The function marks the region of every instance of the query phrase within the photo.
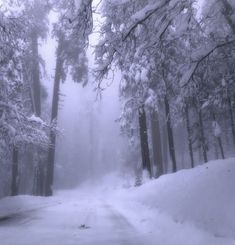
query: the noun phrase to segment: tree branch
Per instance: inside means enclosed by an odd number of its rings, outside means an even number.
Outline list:
[[[206,53],[198,60],[192,63],[192,65],[190,69],[191,70],[190,72],[185,74],[181,80],[180,84],[182,84],[181,87],[183,87],[187,86],[190,81],[192,78],[192,77],[201,63],[208,57],[216,50],[220,48],[228,45],[234,42],[235,42],[235,39],[234,39],[229,40],[229,41],[218,44],[212,48]]]

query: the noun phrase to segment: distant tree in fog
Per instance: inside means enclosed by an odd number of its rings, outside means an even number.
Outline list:
[[[68,75],[67,73],[69,72],[74,82],[82,83],[84,87],[88,81],[88,74],[87,59],[85,49],[87,43],[88,37],[92,29],[92,22],[91,1],[81,1],[78,3],[73,0],[66,1],[62,0],[55,3],[55,7],[60,12],[58,22],[54,27],[54,36],[58,39],[58,44],[56,56],[56,66],[54,80],[53,98],[52,103],[51,122],[56,124],[58,115],[60,88],[60,83],[64,81]],[[50,141],[53,147],[49,148],[48,153],[46,187],[45,189],[47,197],[53,194],[53,180],[55,160],[56,134],[52,131],[50,134]]]

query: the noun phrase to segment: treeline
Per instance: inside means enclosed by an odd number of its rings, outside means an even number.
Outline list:
[[[65,80],[68,70],[74,81],[85,84],[87,80],[87,60],[84,48],[87,42],[87,37],[92,27],[92,23],[89,19],[91,14],[91,6],[89,2],[78,4],[74,0],[68,1],[43,1],[31,0],[17,1],[6,0],[0,6],[0,111],[0,196],[24,194],[43,195],[47,196],[52,195],[55,154],[55,146],[57,130],[56,122],[60,100],[60,83]],[[44,86],[48,81],[43,75],[45,62],[39,53],[39,44],[51,34],[57,41],[58,45],[56,54],[53,96],[51,106],[47,99],[48,95]],[[49,24],[48,15],[53,11],[57,13],[58,19],[54,24],[52,33],[49,32]],[[79,25],[82,21],[85,25]]]
[[[137,171],[145,169],[150,177],[156,177],[168,172],[174,172],[184,167],[193,167],[198,162],[205,162],[213,158],[223,158],[234,154],[235,134],[235,84],[234,79],[235,35],[235,8],[233,0],[220,0],[204,1],[203,6],[197,6],[197,2],[189,0],[133,0],[123,1],[103,0],[96,8],[92,8],[92,0],[48,0],[42,1],[30,0],[18,1],[6,0],[0,7],[0,136],[0,157],[1,195],[14,195],[26,193],[37,195],[52,195],[56,134],[56,123],[60,98],[60,83],[66,79],[66,74],[70,72],[75,82],[87,83],[87,61],[85,48],[88,44],[88,35],[92,32],[93,11],[99,10],[103,16],[100,26],[101,39],[95,49],[97,68],[95,72],[98,92],[103,90],[102,80],[116,69],[122,73],[120,84],[120,94],[123,104],[123,109],[120,119],[122,132],[129,137],[131,143],[129,160],[138,164],[141,158],[141,164],[137,166]],[[58,42],[55,64],[54,89],[52,103],[48,106],[46,90],[43,86],[44,78],[42,74],[44,62],[38,51],[40,42],[51,34]],[[57,15],[57,21],[53,27],[53,32],[49,33],[48,16],[53,10]],[[187,141],[187,158],[190,165],[182,166],[182,144]]]
[[[229,0],[211,1],[204,1],[203,6],[198,6],[196,1],[141,1],[126,1],[119,3],[107,0],[103,2],[101,9],[104,17],[104,22],[100,30],[102,38],[96,49],[98,89],[102,87],[102,79],[109,75],[110,70],[117,68],[122,71],[122,78],[120,84],[120,93],[123,103],[123,110],[120,120],[122,132],[130,138],[132,152],[140,151],[142,162],[140,169],[145,169],[150,177],[156,177],[169,172],[174,172],[185,167],[194,167],[196,163],[206,162],[212,159],[224,158],[234,154],[235,140],[235,69],[235,7],[234,2]],[[187,156],[185,160],[189,163],[182,166],[183,151],[181,145],[187,142]],[[140,155],[133,155],[133,161],[138,163]]]

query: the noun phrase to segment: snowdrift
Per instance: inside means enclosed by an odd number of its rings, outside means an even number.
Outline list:
[[[117,209],[118,209],[132,220],[134,225],[147,232],[155,234],[157,238],[162,237],[161,242],[166,242],[165,244],[189,244],[235,244],[235,159],[222,160],[212,161],[208,163],[189,170],[183,170],[176,173],[163,176],[156,180],[148,182],[137,188],[133,187],[125,190],[120,190],[115,194],[109,197],[110,202],[115,203]],[[172,241],[176,238],[175,242],[170,243],[165,241],[167,236],[172,236]],[[183,236],[181,240],[179,236]]]

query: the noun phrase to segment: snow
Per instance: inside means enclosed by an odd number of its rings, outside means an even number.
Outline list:
[[[153,109],[154,108],[156,107],[157,102],[157,98],[155,92],[151,89],[148,90],[148,95],[145,101],[145,106],[146,106]]]
[[[131,0],[120,0],[118,1],[114,0],[110,0],[110,2],[114,5],[121,5],[126,3]]]
[[[148,81],[149,80],[148,76],[149,70],[145,68],[142,68],[141,73],[141,81],[144,82]]]
[[[235,226],[235,192],[234,188],[235,180],[235,159],[213,161],[191,170],[184,170],[177,173],[164,176],[155,181],[149,182],[139,188],[130,189],[126,192],[120,191],[116,199],[119,200],[125,200],[125,206],[120,201],[119,203],[125,213],[127,208],[129,210],[139,210],[138,215],[131,211],[129,216],[136,219],[136,223],[142,230],[145,226],[146,231],[154,232],[157,240],[159,236],[158,230],[162,230],[164,225],[168,230],[161,236],[162,238],[170,236],[170,233],[179,238],[188,236],[186,231],[190,232],[193,239],[190,244],[235,244],[234,236]],[[181,244],[177,242],[172,243],[169,240],[169,244]],[[170,227],[179,231],[170,230]]]
[[[202,104],[201,109],[203,109],[209,106],[210,105],[210,101],[208,100],[207,100]]]
[[[235,183],[235,159],[212,161],[206,164],[190,170],[182,170],[175,174],[171,174],[163,176],[156,180],[148,182],[138,188],[133,187],[126,189],[120,189],[106,198],[141,231],[144,231],[152,236],[154,240],[160,244],[220,244],[235,244],[235,191],[234,187]]]
[[[194,63],[191,63],[187,70],[184,73],[180,81],[180,86],[182,87],[187,85],[192,76],[196,69],[198,65],[195,61]]]
[[[19,195],[21,196],[10,197],[6,197],[2,199],[0,199],[0,220],[4,218],[5,217],[13,216],[16,214],[27,212],[45,207],[52,205],[53,205],[58,202],[57,198],[54,197],[50,198],[39,197],[35,197],[24,195]]]
[[[32,114],[29,118],[28,116],[28,120],[34,122],[41,124],[45,124],[45,122],[39,117],[38,117],[34,114]]]
[[[212,123],[213,133],[215,137],[220,137],[222,132],[221,128],[218,122],[217,121],[213,121]]]
[[[80,9],[81,4],[81,0],[76,0],[75,3],[75,9],[78,10]]]
[[[235,159],[213,161],[190,170],[183,170],[176,173],[163,176],[156,180],[147,181],[140,187],[133,187],[134,179],[125,173],[117,175],[110,175],[92,184],[95,188],[87,183],[75,190],[58,192],[55,197],[49,198],[23,196],[0,199],[0,217],[14,213],[21,213],[13,219],[0,222],[0,228],[1,245],[9,245],[20,244],[24,245],[39,244],[66,244],[78,244],[89,245],[100,244],[119,245],[123,244],[130,245],[152,244],[181,245],[231,245],[235,243]]]
[[[157,1],[159,2],[151,3],[147,4],[146,6],[134,14],[134,15],[130,18],[134,21],[138,22],[146,17],[146,15],[147,15],[152,12],[156,11],[157,9],[162,7],[163,5],[164,7],[165,1]]]

